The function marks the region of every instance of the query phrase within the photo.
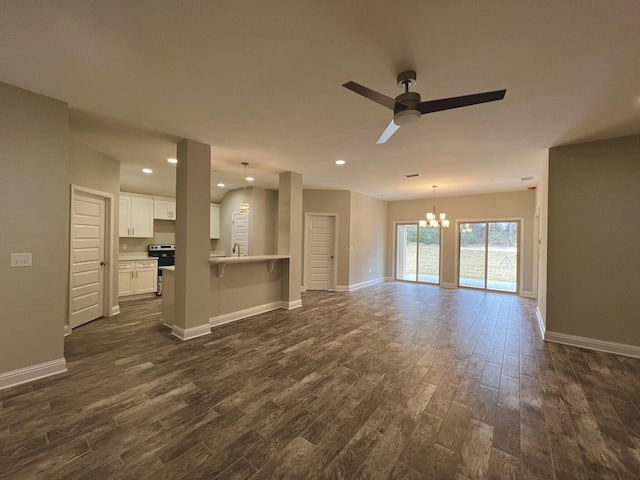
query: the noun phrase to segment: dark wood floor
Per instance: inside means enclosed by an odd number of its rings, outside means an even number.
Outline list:
[[[160,324],[160,302],[154,299],[122,303],[122,315],[79,327],[64,341],[69,373],[0,391],[0,477],[13,479],[50,478],[113,478],[264,479],[361,478],[544,479],[640,479],[640,360],[541,342],[535,321],[534,302],[514,296],[389,282],[351,293],[306,293],[303,308],[292,311],[276,311],[213,329],[212,335],[182,343]]]

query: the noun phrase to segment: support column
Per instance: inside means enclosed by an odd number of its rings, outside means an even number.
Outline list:
[[[210,182],[211,162],[210,146],[191,140],[184,140],[177,145],[176,214],[176,256],[174,302],[174,319],[172,333],[180,339],[186,340],[211,333],[209,321],[210,281],[209,248]]]
[[[283,172],[279,177],[278,220],[278,254],[290,256],[287,269],[283,274],[281,298],[289,310],[302,306],[300,291],[302,274],[302,176],[294,172]]]

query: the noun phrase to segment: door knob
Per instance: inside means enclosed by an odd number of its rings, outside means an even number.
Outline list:
[[[106,264],[106,262],[102,261],[100,263],[101,266],[105,266]]]

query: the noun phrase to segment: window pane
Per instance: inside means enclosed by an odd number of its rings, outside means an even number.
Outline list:
[[[489,223],[487,275],[487,288],[489,289],[513,292],[517,292],[517,249],[518,227],[517,222],[493,222]]]
[[[460,229],[460,255],[459,278],[459,285],[468,287],[485,288],[485,245],[486,223],[470,223],[467,229]]]
[[[417,272],[416,268],[417,260],[417,224],[409,224],[407,225],[397,225],[396,240],[397,249],[396,260],[396,279],[401,280],[417,281]]]
[[[434,283],[439,284],[440,250],[440,229],[422,228],[421,227],[419,237],[420,241],[419,248],[418,281],[423,282]]]

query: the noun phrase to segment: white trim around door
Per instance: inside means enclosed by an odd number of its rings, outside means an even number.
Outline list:
[[[119,309],[114,306],[114,296],[117,291],[116,285],[114,283],[114,263],[116,256],[115,248],[116,244],[114,239],[115,231],[115,217],[114,212],[115,198],[113,194],[91,189],[76,185],[71,185],[71,196],[70,209],[73,208],[74,201],[80,197],[93,197],[99,199],[104,200],[105,204],[104,229],[104,239],[103,243],[104,259],[105,264],[103,272],[104,278],[103,301],[102,316],[109,317],[119,313]],[[73,262],[73,243],[70,241],[69,250],[69,289],[68,302],[69,317],[66,321],[66,327],[70,327],[70,317],[72,310],[71,306],[73,278],[72,266]],[[70,214],[69,224],[70,238],[74,238],[72,230],[74,228],[72,216]]]
[[[330,218],[329,225],[332,221],[333,234],[332,243],[329,247],[327,254],[330,258],[327,259],[330,270],[328,281],[325,288],[321,288],[321,290],[331,290],[336,291],[337,287],[338,253],[338,228],[339,218],[337,213],[305,213],[304,238],[304,269],[303,282],[305,291],[315,289],[310,281],[311,263],[311,235],[312,223],[314,219],[319,220]]]

